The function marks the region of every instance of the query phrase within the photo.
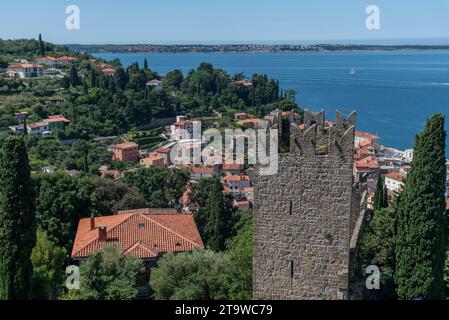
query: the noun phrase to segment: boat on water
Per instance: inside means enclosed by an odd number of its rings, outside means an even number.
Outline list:
[[[353,67],[350,72],[351,75],[356,75],[357,73],[355,69]]]

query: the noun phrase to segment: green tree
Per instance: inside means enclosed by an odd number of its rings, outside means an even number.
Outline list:
[[[41,230],[37,230],[37,242],[35,247],[32,252],[31,259],[33,266],[33,298],[35,299],[44,300],[55,297],[63,281],[65,273],[64,267],[67,259],[67,252],[65,248],[59,247],[50,242],[45,232]]]
[[[137,285],[138,275],[144,271],[143,260],[129,256],[123,256],[120,250],[114,247],[106,247],[103,251],[99,251],[91,255],[87,260],[80,268],[80,290],[75,294],[76,299],[85,300],[131,300],[136,298],[138,292]]]
[[[114,78],[115,84],[118,89],[123,90],[125,89],[128,81],[127,76],[125,71],[121,66],[120,69],[119,67],[114,75]]]
[[[389,203],[388,190],[386,186],[386,184],[383,189],[383,201],[382,205],[384,209],[385,208],[389,207]]]
[[[199,206],[199,210],[195,213],[194,218],[202,238],[207,247],[212,250],[216,251],[225,250],[226,240],[230,238],[232,234],[232,228],[233,224],[232,213],[230,209],[226,207],[225,201],[223,197],[223,186],[219,179],[215,178],[209,178],[205,179],[201,179],[195,187],[192,199],[197,202]]]
[[[81,83],[76,67],[73,63],[70,70],[70,78],[69,76],[70,81],[70,85],[76,87],[74,86],[79,86]]]
[[[380,173],[379,172],[377,178],[377,182],[374,200],[374,211],[379,210],[385,207],[385,196],[384,191],[385,191],[384,187],[384,183],[382,177]]]
[[[101,215],[109,215],[116,214],[118,210],[138,209],[146,207],[146,202],[144,198],[135,187],[130,187],[120,182],[116,182],[111,179],[103,178],[94,178],[95,195],[96,199],[95,200],[96,211]]]
[[[250,299],[252,294],[252,215],[248,213],[243,213],[239,222],[235,226],[237,235],[227,242],[228,251],[224,253],[218,253],[208,250],[198,250],[178,254],[170,253],[163,256],[158,262],[157,268],[153,269],[150,278],[150,285],[154,293],[154,299],[177,300],[209,300],[226,299],[235,300]]]
[[[30,259],[31,253],[36,241],[34,202],[35,195],[31,178],[27,152],[23,139],[15,136],[6,139],[2,144],[2,148],[0,152],[0,299],[7,300],[31,298],[32,290],[32,264]]]
[[[123,179],[123,182],[130,186],[136,187],[145,198],[149,207],[158,208],[175,208],[179,206],[179,200],[184,192],[184,188],[189,178],[189,172],[185,170],[162,168],[150,168],[146,169],[142,168],[133,173],[126,173]]]
[[[144,70],[148,70],[149,68],[148,61],[145,57],[144,62]]]
[[[236,236],[230,240],[229,240],[227,245],[228,249],[225,255],[225,271],[222,278],[223,287],[226,288],[226,299],[237,300],[250,300],[252,296],[253,250],[253,231],[252,216],[251,212],[246,212],[241,215],[240,220],[236,225]]]
[[[172,253],[165,254],[158,262],[157,268],[153,269],[150,276],[150,285],[154,293],[154,298],[158,300],[209,300],[224,299],[226,296],[225,290],[222,285],[221,276],[225,267],[223,254],[205,250],[194,250],[196,251],[176,254]]]
[[[164,81],[164,85],[170,88],[174,88],[175,90],[179,90],[181,89],[181,85],[183,81],[184,78],[181,70],[177,69],[175,70],[167,73],[167,74],[163,81]]]
[[[45,54],[45,46],[41,36],[41,34],[39,34],[39,52],[40,56],[44,56]]]
[[[53,174],[40,174],[35,177],[36,181],[38,193],[36,201],[36,218],[38,227],[47,233],[49,240],[56,245],[64,247],[70,251],[75,234],[77,225],[80,218],[87,217],[94,213],[95,203],[95,199],[94,186],[88,178],[84,177],[73,177],[63,172],[57,172]]]
[[[446,207],[445,191],[446,171],[444,115],[438,114],[429,119],[423,132],[416,137],[414,158],[412,164],[412,169],[405,183],[404,190],[399,199],[397,215],[397,232],[395,249],[396,261],[395,279],[399,298],[404,299],[411,299],[417,297],[428,299],[442,299],[444,292],[443,273],[446,256],[446,219],[445,215]]]
[[[364,267],[371,265],[375,265],[379,267],[381,272],[381,286],[380,290],[370,294],[369,298],[380,299],[395,299],[395,292],[393,275],[395,264],[395,233],[396,212],[394,208],[382,208],[375,211],[373,217],[369,223],[365,228],[363,236],[360,242],[358,255]]]

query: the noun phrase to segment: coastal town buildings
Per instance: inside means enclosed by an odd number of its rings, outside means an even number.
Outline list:
[[[224,185],[227,190],[232,193],[241,193],[246,188],[250,188],[251,184],[249,176],[245,175],[228,175],[224,177]]]
[[[111,146],[112,154],[112,159],[117,161],[128,162],[136,162],[138,161],[140,157],[139,148],[138,144],[137,144],[133,142],[127,142],[119,144],[118,144]]]
[[[37,63],[50,66],[55,67],[55,68],[61,65],[72,63],[74,63],[77,59],[76,57],[70,56],[55,57],[49,56],[45,56],[37,59],[36,60]]]
[[[205,178],[211,178],[216,176],[216,168],[212,166],[195,166],[191,168],[191,180],[197,180]]]
[[[385,176],[385,185],[388,191],[392,193],[396,193],[401,191],[404,185],[404,180],[405,176],[402,174],[398,172],[391,172],[386,175]]]
[[[32,123],[27,124],[27,132],[30,134],[44,137],[51,135],[53,130],[57,129],[64,130],[65,126],[71,122],[62,115],[55,115],[53,116],[49,116],[48,118],[38,122]]]
[[[375,143],[376,142],[381,138],[377,136],[372,134],[358,131],[356,131],[355,136],[354,143],[356,147],[360,145],[362,142],[367,141],[371,143]]]
[[[38,64],[24,63],[20,63],[18,64],[10,65],[7,69],[6,74],[11,77],[14,78],[31,78],[42,77],[43,75],[43,66]]]
[[[185,140],[194,139],[194,130],[199,133],[201,132],[201,122],[199,121],[188,120],[186,117],[181,117],[177,116],[177,120],[171,127],[171,136],[172,140]]]
[[[166,158],[156,153],[151,153],[149,156],[149,157],[141,159],[140,162],[141,167],[150,168],[159,168],[164,167],[167,165],[166,160]]]

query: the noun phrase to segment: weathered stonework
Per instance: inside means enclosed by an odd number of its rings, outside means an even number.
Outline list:
[[[253,299],[281,299],[285,300],[318,299],[348,299],[348,281],[350,261],[350,241],[362,208],[360,193],[353,181],[353,158],[355,126],[355,112],[346,119],[337,111],[335,126],[326,127],[324,113],[314,114],[306,111],[304,115],[305,128],[301,130],[296,124],[291,123],[290,134],[290,153],[279,155],[279,168],[277,174],[270,176],[262,176],[256,173],[255,177],[254,206]]]

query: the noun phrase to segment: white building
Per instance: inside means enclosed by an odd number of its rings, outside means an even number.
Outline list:
[[[410,163],[413,161],[413,156],[414,150],[412,149],[408,149],[404,151],[403,158],[405,162]]]
[[[205,178],[211,178],[215,176],[216,171],[214,167],[208,167],[204,166],[202,167],[192,167],[191,170],[191,180],[197,180]]]
[[[178,121],[171,126],[172,140],[182,140],[195,139],[195,138],[201,139],[201,122],[199,121],[181,120],[182,121]],[[198,135],[198,137],[194,137],[196,136],[194,134]]]
[[[155,79],[154,80],[148,81],[146,85],[149,87],[152,87],[154,90],[158,91],[162,90],[163,86],[163,82],[159,80]]]
[[[43,68],[41,65],[35,64],[23,63],[19,63],[21,64],[17,64],[9,66],[6,73],[9,76],[15,78],[27,78],[42,77],[43,75]]]
[[[42,136],[46,133],[50,131],[49,128],[49,123],[45,121],[40,121],[42,122],[39,122],[27,124],[28,133],[34,135]]]
[[[360,143],[364,141],[368,141],[373,143],[378,141],[380,138],[380,137],[367,133],[358,131],[356,132],[355,133],[355,138],[354,142],[356,147],[360,145]]]
[[[238,175],[229,175],[224,177],[224,181],[225,185],[229,190],[230,192],[234,193],[238,193],[243,192],[243,190],[250,187],[251,185],[249,176],[243,175],[242,176]]]
[[[385,175],[385,183],[386,187],[389,192],[397,192],[401,191],[404,185],[404,178],[406,177],[398,172],[392,172]]]

